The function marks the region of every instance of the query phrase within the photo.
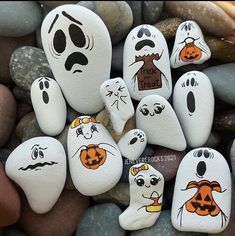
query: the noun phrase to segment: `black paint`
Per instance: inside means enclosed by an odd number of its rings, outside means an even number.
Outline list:
[[[137,142],[138,139],[135,137],[132,139],[131,138],[130,144],[132,145]]]
[[[66,70],[69,71],[70,71],[75,64],[86,65],[88,64],[88,60],[86,56],[83,53],[79,52],[72,52],[74,53],[70,54],[66,60],[65,65]],[[83,71],[77,70],[78,72],[82,72]]]
[[[53,45],[56,52],[59,53],[63,53],[66,47],[66,37],[63,31],[61,30],[57,30],[54,35],[53,41]]]
[[[43,90],[43,84],[42,80],[39,84],[40,91],[41,90]]]
[[[141,38],[144,34],[149,37],[151,36],[151,35],[150,31],[146,28],[142,28],[138,31],[137,36],[139,38]]]
[[[197,166],[197,173],[199,176],[203,176],[205,174],[206,170],[206,163],[204,161],[200,161]]]
[[[210,156],[210,152],[209,154],[208,150],[204,150],[204,156],[205,158],[209,158]]]
[[[47,92],[45,91],[43,91],[42,94],[43,102],[46,104],[48,104],[49,100],[49,97]]]
[[[28,166],[24,168],[22,167],[18,169],[21,170],[25,171],[29,169],[31,169],[29,170],[35,169],[39,167],[42,167],[47,165],[51,165],[58,164],[57,162],[51,161],[52,162],[37,163],[34,165],[28,165]]]
[[[139,179],[138,178],[136,182],[137,184],[137,185],[141,187],[142,186],[143,186],[145,182],[144,179],[140,178]]]
[[[82,30],[81,29],[81,28],[74,24],[71,24],[69,27],[69,33],[72,41],[75,46],[81,48],[85,46],[86,42],[85,36]]]
[[[195,99],[194,95],[192,91],[190,91],[187,96],[187,105],[188,109],[192,114],[195,110]]]
[[[45,81],[44,84],[47,89],[49,88],[49,82],[47,81]]]
[[[146,40],[142,40],[137,43],[135,47],[135,50],[138,51],[142,49],[143,47],[148,46],[154,48],[155,47],[155,43],[151,40],[147,39]]]

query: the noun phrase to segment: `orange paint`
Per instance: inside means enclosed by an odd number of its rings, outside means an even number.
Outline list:
[[[198,47],[192,42],[191,43],[187,43],[184,47],[180,52],[180,57],[182,61],[187,62],[192,62],[196,60],[199,60],[202,56],[202,50]]]

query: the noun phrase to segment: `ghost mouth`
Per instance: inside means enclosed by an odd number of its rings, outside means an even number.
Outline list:
[[[78,72],[79,73],[83,72],[81,71],[83,70],[78,70],[78,69],[74,71],[73,74]]]
[[[146,39],[147,40],[142,40],[138,42],[135,46],[135,50],[138,51],[142,49],[143,47],[148,46],[152,48],[156,47],[155,46],[155,44],[152,40]]]
[[[28,165],[28,166],[24,168],[24,167],[19,168],[18,170],[26,171],[27,170],[35,170],[33,169],[38,170],[39,167],[42,167],[47,165],[51,166],[52,165],[58,164],[57,162],[51,161],[52,162],[37,163],[33,165]]]

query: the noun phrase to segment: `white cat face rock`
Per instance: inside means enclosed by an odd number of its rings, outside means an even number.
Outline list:
[[[148,142],[150,144],[160,145],[166,147],[179,151],[183,151],[186,147],[186,143],[183,132],[180,125],[176,115],[173,109],[169,103],[166,99],[159,95],[148,95],[140,101],[137,107],[136,112],[136,124],[137,128],[142,130],[146,133]]]
[[[119,180],[121,176],[123,166],[122,161],[122,157],[118,148],[112,137],[103,125],[96,122],[95,118],[88,116],[80,116],[72,122],[68,132],[67,142],[68,148],[69,166],[72,179],[73,182],[78,191],[84,195],[91,196],[97,195],[105,192],[111,189]]]
[[[144,131],[138,129],[134,129],[129,131],[119,140],[118,145],[119,149],[122,155],[130,160],[134,160],[138,159],[143,152],[147,144],[147,138],[145,133],[144,132]]]
[[[223,231],[229,223],[231,206],[231,183],[230,170],[226,161],[222,155],[215,150],[209,148],[201,147],[191,151],[185,156],[181,162],[177,173],[173,198],[171,218],[173,226],[180,231],[190,231],[210,233],[218,233]]]
[[[33,83],[31,87],[31,99],[32,103],[38,123],[41,129],[44,133],[48,135],[53,136],[57,135],[63,131],[65,124],[66,120],[67,110],[66,103],[60,88],[56,81],[50,78],[46,77],[37,78]]]
[[[155,27],[150,25],[141,25],[136,27],[130,31],[127,37],[124,45],[123,66],[123,78],[127,86],[129,91],[132,98],[139,101],[146,96],[152,94],[159,94],[167,99],[170,97],[172,90],[172,83],[170,67],[169,54],[167,44],[165,39],[161,32]]]
[[[152,226],[156,221],[160,214],[162,203],[164,183],[164,178],[162,174],[150,165],[146,163],[138,163],[130,168],[129,176],[130,190],[130,203],[128,208],[119,216],[119,220],[120,226],[126,230],[136,230]]]
[[[36,137],[26,141],[20,145],[11,153],[6,162],[6,166],[5,166],[8,177],[18,184],[22,188],[33,211],[40,214],[48,212],[54,205],[58,199],[63,189],[66,178],[66,155],[63,147],[61,143],[52,137]]]
[[[84,7],[73,4],[69,5],[63,5],[56,8],[49,12],[42,23],[41,34],[43,47],[47,57],[50,66],[56,79],[59,84],[66,99],[71,107],[77,111],[86,114],[92,114],[101,110],[104,106],[104,105],[99,92],[100,85],[106,80],[110,78],[111,60],[111,41],[109,33],[103,21],[92,11]]]
[[[199,26],[196,22],[192,21],[185,21],[179,25],[177,30],[176,33],[174,45],[171,57],[170,56],[171,67],[174,68],[189,64],[201,64],[203,63],[211,57],[211,52],[205,41],[201,30]]]
[[[110,113],[110,117],[113,127],[117,134],[121,134],[128,119],[132,117],[134,114],[134,108],[131,100],[130,95],[125,83],[122,78],[114,78],[116,79],[111,79],[106,81],[101,85],[100,90],[101,96],[105,104],[106,108],[109,112]]]
[[[179,120],[189,147],[198,147],[203,146],[206,142],[210,134],[213,120],[214,112],[214,98],[213,89],[210,81],[207,76],[203,73],[198,71],[193,71],[186,73],[179,78],[175,85],[173,95],[173,106]]]

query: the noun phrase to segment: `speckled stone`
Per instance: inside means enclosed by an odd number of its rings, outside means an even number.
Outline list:
[[[143,1],[143,16],[144,22],[148,24],[152,24],[156,23],[160,16],[163,8],[163,1]]]
[[[79,2],[77,1],[38,1],[42,4],[44,5],[42,6],[45,6],[49,9],[51,10],[55,8],[56,7],[66,4],[75,4]]]
[[[18,101],[17,102],[17,109],[16,120],[18,121],[24,116],[32,111],[33,111],[33,109],[32,105]]]
[[[35,31],[42,21],[42,14],[40,6],[36,1],[1,1],[0,4],[0,34],[1,36],[12,37],[19,37],[24,36],[31,33]]]
[[[129,183],[119,183],[110,190],[102,194],[97,195],[92,197],[92,198],[94,201],[94,202],[99,204],[102,203],[115,203],[119,205],[120,206],[128,206],[129,204],[130,198],[129,187]]]
[[[227,111],[220,114],[215,115],[215,116],[214,120],[213,125],[216,130],[220,130],[235,131],[235,110],[230,110],[232,111]]]
[[[203,30],[208,33],[212,35],[220,37],[224,37],[232,34],[235,27],[234,23],[228,15],[220,8],[211,1],[165,1],[165,9],[170,13],[175,16],[181,17],[186,20],[192,20],[196,21]]]
[[[64,148],[66,153],[67,153],[67,136],[69,128],[70,125],[66,125],[64,129],[59,135],[55,137],[57,140],[61,142]]]
[[[143,23],[142,14],[143,9],[142,4],[143,1],[126,1],[129,5],[131,8],[133,15],[133,21],[132,28],[136,27],[137,25],[141,25]]]
[[[219,134],[215,131],[212,130],[208,138],[208,139],[204,145],[205,147],[216,148],[221,142],[221,138]]]
[[[30,95],[30,91],[26,91],[26,90],[19,88],[21,87],[15,86],[12,92],[13,92],[14,95],[17,100],[28,104],[30,105],[32,104]]]
[[[174,18],[169,18],[158,22],[155,24],[154,25],[156,28],[160,30],[163,35],[166,39],[173,38],[175,36],[178,26],[185,20],[181,20],[183,19],[176,17],[172,17]]]
[[[102,236],[106,235],[119,236],[124,236],[126,231],[122,229],[119,224],[118,218],[119,216],[122,212],[118,206],[112,203],[105,203],[107,204],[102,204],[93,206],[87,209],[83,215],[77,227],[76,236]]]
[[[172,226],[171,221],[171,214],[170,210],[164,210],[166,211],[161,211],[160,215],[155,224],[151,227],[135,231],[130,232],[130,236],[162,236],[160,235],[169,236],[206,236],[207,234],[198,233],[192,232],[186,232],[178,231]]]
[[[132,11],[129,5],[124,1],[81,1],[77,4],[86,7],[96,13],[104,22],[110,34],[112,42],[112,44],[115,44],[125,37],[129,31],[132,25],[133,21],[133,16]]]
[[[10,67],[10,73],[14,82],[21,88],[29,91],[32,83],[36,79],[43,76],[53,78],[53,75],[48,63],[46,56],[43,50],[35,47],[28,46],[24,46],[17,49],[12,54],[9,67]]]

